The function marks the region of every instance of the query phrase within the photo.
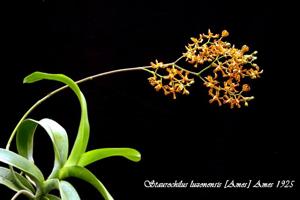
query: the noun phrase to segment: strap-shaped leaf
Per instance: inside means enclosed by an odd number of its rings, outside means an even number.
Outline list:
[[[11,151],[4,149],[0,148],[0,161],[4,163],[17,168],[21,170],[27,174],[32,178],[39,184],[41,185],[41,184],[44,180],[43,174],[42,173],[38,168],[37,166],[33,164],[34,163],[30,161],[22,156],[19,155]]]
[[[66,132],[63,127],[53,120],[45,118],[39,121],[28,119],[24,120],[18,130],[16,137],[17,145],[17,149],[19,154],[33,161],[33,140],[35,131],[37,126],[40,125],[46,131],[50,138],[52,142],[55,156],[54,166],[50,178],[55,175],[58,169],[59,169],[64,165],[67,160],[68,154],[68,137]]]
[[[90,131],[88,118],[87,107],[86,101],[84,96],[80,90],[78,86],[73,80],[66,76],[62,74],[51,74],[39,72],[35,72],[24,78],[26,79],[22,82],[27,83],[31,83],[45,79],[48,80],[52,80],[61,82],[67,85],[71,88],[78,98],[80,103],[81,109],[81,116],[79,128],[77,136],[73,147],[69,158],[67,162],[67,165],[75,165],[79,161],[80,157],[85,151],[88,143],[89,135],[89,131]]]
[[[92,150],[87,152],[83,154],[82,155],[78,163],[78,165],[83,166],[85,166],[102,159],[109,157],[115,156],[119,156],[124,157],[132,161],[136,162],[140,161],[141,157],[141,155],[137,150],[130,148],[102,148],[100,149]]]
[[[20,187],[18,183],[17,184],[11,170],[7,168],[1,167],[0,168],[0,184],[2,184],[13,190],[17,192],[18,191],[23,189],[24,188]],[[31,184],[26,178],[15,172],[14,172],[16,177],[20,180],[21,183],[33,193],[34,193],[35,190]]]
[[[65,181],[60,181],[59,187],[61,198],[63,200],[80,200],[80,198],[76,190],[69,182]]]
[[[49,178],[51,179],[46,179],[48,180],[44,181],[43,186],[43,190],[44,194],[48,194],[49,193],[53,190],[55,189],[59,190],[59,179],[57,178]]]
[[[101,194],[106,200],[113,200],[112,196],[109,193],[103,184],[97,178],[94,174],[87,169],[83,167],[77,166],[71,166],[69,167],[65,167],[60,170],[60,179],[63,179],[69,177],[75,177],[85,181],[89,183],[95,187]]]

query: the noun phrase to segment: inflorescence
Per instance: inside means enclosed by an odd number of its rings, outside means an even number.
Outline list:
[[[236,47],[228,42],[222,40],[230,34],[224,29],[221,34],[213,34],[209,29],[207,34],[200,34],[198,38],[191,37],[191,42],[186,47],[186,52],[174,62],[165,64],[156,60],[155,62],[151,62],[151,70],[145,69],[152,74],[152,77],[148,78],[150,84],[154,87],[156,91],[163,91],[165,95],[172,95],[173,99],[176,99],[176,94],[179,93],[185,95],[189,94],[188,88],[194,83],[194,78],[189,77],[192,75],[201,79],[203,83],[208,89],[208,93],[211,98],[208,102],[212,103],[216,102],[220,106],[224,104],[228,104],[232,108],[236,107],[240,108],[242,103],[247,106],[249,101],[255,98],[251,96],[246,95],[250,91],[250,87],[246,80],[259,78],[263,71],[259,67],[254,61],[258,58],[256,57],[257,51],[248,54],[250,48],[246,45],[243,45],[240,49]],[[185,59],[185,67],[179,66],[178,62]],[[190,70],[186,69],[190,66]]]

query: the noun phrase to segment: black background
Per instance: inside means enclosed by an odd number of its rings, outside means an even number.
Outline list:
[[[76,80],[86,76],[114,69],[147,65],[156,58],[167,63],[173,61],[181,55],[190,37],[206,32],[209,28],[214,32],[220,32],[226,28],[230,33],[229,41],[239,46],[246,44],[253,50],[258,50],[258,64],[265,70],[262,78],[253,82],[252,92],[256,99],[251,102],[248,108],[233,109],[208,104],[207,90],[198,81],[191,89],[191,95],[179,98],[175,101],[156,92],[147,82],[148,73],[140,71],[113,75],[82,84],[81,88],[87,98],[91,129],[89,149],[104,147],[134,147],[142,153],[142,162],[134,163],[121,158],[110,158],[94,164],[89,167],[100,179],[116,199],[198,199],[222,193],[229,195],[262,192],[268,195],[276,195],[282,192],[287,196],[297,189],[261,190],[179,189],[148,189],[144,187],[144,180],[155,180],[160,182],[189,181],[201,182],[222,181],[229,179],[245,181],[249,179],[267,181],[296,180],[296,119],[293,115],[298,107],[292,76],[295,72],[295,63],[290,62],[292,50],[289,46],[297,36],[289,27],[290,19],[281,13],[290,11],[281,5],[279,10],[272,4],[255,3],[250,1],[238,2],[212,1],[104,1],[100,0],[76,1],[46,1],[14,1],[2,7],[6,12],[1,24],[2,63],[1,72],[1,97],[2,113],[0,144],[3,149],[10,134],[18,120],[34,102],[60,85],[52,82],[42,82],[31,85],[22,85],[22,79],[35,70],[53,73],[63,73]],[[65,127],[72,143],[76,134],[80,114],[79,105],[73,94],[66,90],[50,99],[33,112],[31,117],[37,119],[47,117],[55,120]],[[39,134],[35,152],[36,163],[48,174],[52,163],[52,148],[45,134]],[[93,187],[71,178],[82,199],[102,199]],[[0,194],[8,199],[14,194],[0,185]]]

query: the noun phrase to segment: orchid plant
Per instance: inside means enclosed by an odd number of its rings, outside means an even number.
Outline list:
[[[230,34],[225,30],[220,34],[213,34],[209,29],[208,34],[201,34],[196,38],[191,38],[191,42],[186,47],[186,51],[176,61],[169,63],[165,63],[157,61],[151,62],[150,66],[137,67],[114,70],[90,76],[75,82],[70,78],[62,74],[52,74],[40,72],[35,72],[24,78],[24,83],[32,83],[43,80],[48,80],[60,82],[64,85],[37,101],[23,116],[11,134],[5,149],[0,148],[0,161],[8,166],[0,168],[0,183],[16,192],[12,199],[16,199],[21,195],[37,200],[80,200],[78,192],[66,178],[73,177],[81,179],[89,183],[97,189],[105,199],[109,200],[113,198],[102,183],[86,166],[102,159],[113,156],[121,156],[135,162],[140,161],[141,155],[137,150],[130,148],[102,148],[87,151],[90,132],[87,105],[85,98],[78,85],[83,82],[111,74],[128,71],[144,70],[152,75],[147,79],[156,91],[162,91],[166,95],[171,95],[174,100],[178,94],[189,95],[188,88],[195,82],[195,78],[199,78],[208,89],[208,93],[211,98],[210,103],[216,102],[220,106],[227,103],[231,108],[239,108],[243,105],[248,106],[248,102],[255,97],[245,95],[251,90],[247,80],[259,78],[262,71],[255,62],[257,52],[248,53],[249,47],[245,45],[240,49],[222,40]],[[54,120],[46,118],[39,120],[28,118],[29,114],[41,104],[55,94],[67,88],[71,88],[80,103],[81,111],[80,121],[77,136],[69,154],[69,147],[68,134],[64,128]],[[38,126],[42,127],[49,136],[53,146],[54,156],[54,163],[52,171],[47,179],[35,163],[33,156],[35,131]],[[10,150],[11,143],[15,137],[17,153]],[[60,195],[54,195],[53,190],[58,190]]]

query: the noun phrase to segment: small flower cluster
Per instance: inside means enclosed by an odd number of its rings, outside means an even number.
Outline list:
[[[243,79],[246,77],[253,79],[259,78],[262,71],[254,62],[256,59],[256,51],[251,54],[245,54],[249,51],[249,47],[245,45],[240,49],[234,47],[234,46],[227,42],[222,41],[223,38],[228,36],[229,34],[226,30],[222,31],[221,37],[219,34],[214,34],[209,30],[207,35],[203,34],[200,34],[199,38],[191,38],[192,43],[186,46],[187,51],[184,55],[187,61],[196,67],[205,65],[207,63],[206,69],[212,69],[213,76],[211,75],[207,75],[204,80],[204,85],[209,88],[208,94],[211,96],[210,103],[217,102],[220,106],[223,104],[229,104],[231,108],[237,107],[240,108],[242,102],[246,106],[248,106],[248,101],[255,97],[247,97],[243,94],[250,91],[249,84],[241,84]]]
[[[242,103],[246,106],[248,106],[248,101],[253,99],[253,96],[243,96],[250,91],[250,87],[247,83],[243,83],[246,78],[254,79],[259,78],[263,70],[260,70],[259,66],[255,63],[257,51],[247,55],[249,48],[246,44],[239,49],[229,43],[221,40],[229,35],[228,31],[224,30],[221,34],[213,34],[209,29],[208,34],[200,34],[198,38],[191,38],[192,43],[188,44],[186,47],[186,51],[179,59],[172,63],[165,64],[156,60],[156,62],[151,64],[153,71],[149,70],[154,76],[149,78],[150,83],[158,91],[162,89],[166,95],[172,94],[174,99],[176,98],[176,93],[189,94],[189,93],[186,87],[191,85],[195,81],[187,76],[191,74],[200,78],[208,89],[208,93],[211,98],[209,101],[210,103],[217,102],[219,106],[227,104],[232,108],[236,107],[240,108]],[[182,59],[183,58],[199,72],[190,71],[177,65],[177,62]],[[163,69],[169,74],[165,75],[160,75],[157,71]],[[203,77],[204,71],[206,75]]]
[[[202,65],[208,62],[208,63],[214,61],[217,57],[225,54],[227,49],[231,46],[230,43],[224,42],[222,40],[223,37],[226,37],[230,34],[225,30],[223,31],[221,36],[220,38],[219,34],[214,34],[209,30],[207,35],[203,34],[199,34],[199,38],[196,38],[192,37],[191,39],[193,43],[189,44],[185,47],[187,51],[187,52],[183,54],[186,59],[189,63],[194,65],[194,67],[198,68],[198,65]],[[213,43],[210,39],[214,39]],[[203,42],[206,41],[205,43]]]
[[[153,75],[152,77],[148,78],[149,82],[154,88],[157,91],[163,90],[164,94],[167,95],[172,95],[173,99],[176,99],[176,93],[180,93],[184,95],[188,95],[190,93],[189,92],[187,88],[188,87],[195,82],[193,78],[189,78],[189,72],[183,69],[180,69],[176,68],[174,64],[166,64],[166,65],[161,62],[158,62],[156,59],[155,63],[151,62],[151,66],[154,71],[151,71]],[[163,70],[164,75],[159,74],[158,72],[159,70]]]

